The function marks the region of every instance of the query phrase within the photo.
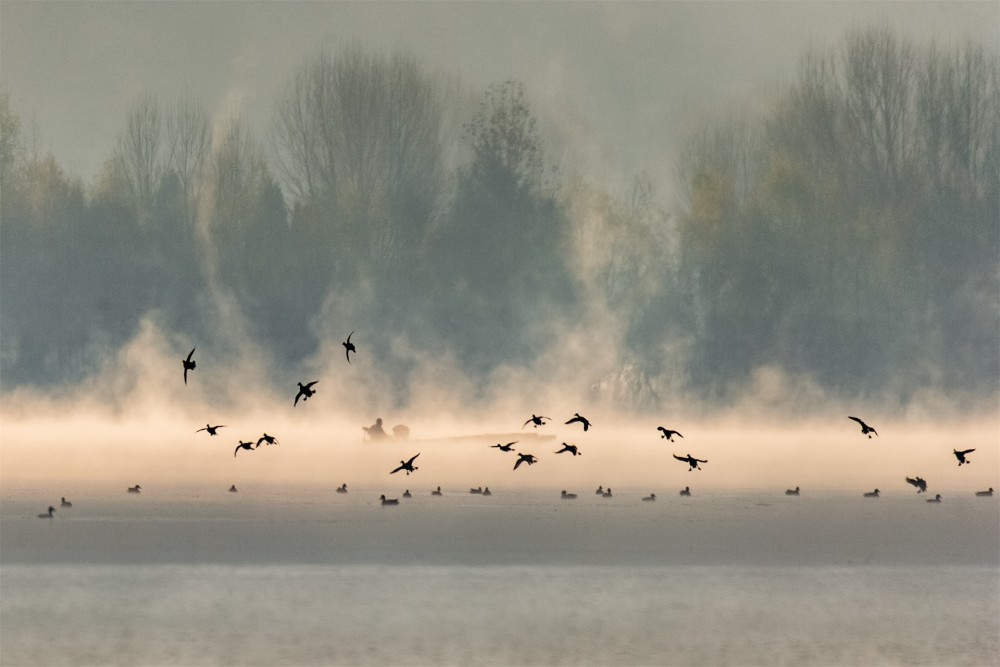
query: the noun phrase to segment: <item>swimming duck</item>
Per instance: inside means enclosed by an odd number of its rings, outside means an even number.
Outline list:
[[[651,493],[650,495],[642,498],[641,500],[644,501],[648,502],[655,501],[656,497],[655,493]]]
[[[38,514],[36,518],[46,518],[50,519],[54,517],[55,507],[49,505],[47,513]]]
[[[796,489],[789,489],[785,491],[785,495],[788,496],[799,496],[800,494],[800,489],[798,486],[794,488]]]
[[[880,491],[876,488],[874,491],[870,492],[866,492],[864,493],[864,497],[879,497],[880,495]]]
[[[481,495],[484,493],[482,487],[477,487],[475,488],[470,488],[469,494],[476,494]]]
[[[411,498],[412,496],[411,491],[410,493],[409,489],[406,489],[403,494],[402,494],[404,498]]]
[[[133,487],[128,487],[127,492],[137,494],[141,492],[141,488],[138,484]]]
[[[235,485],[231,485],[231,486],[228,490],[229,493],[237,493],[238,491]]]
[[[337,486],[336,492],[341,494],[345,494],[349,492],[348,491],[346,483],[345,483],[338,487]]]
[[[391,505],[398,505],[400,500],[396,499],[387,499],[384,494],[380,496],[380,501],[382,506]]]
[[[483,496],[491,496],[492,494],[488,486],[486,487],[485,487],[482,493]]]
[[[435,490],[431,492],[432,497],[433,496],[442,496],[443,494],[439,485]]]
[[[943,500],[940,494],[938,494],[932,499],[927,499],[926,502],[931,503],[939,503]]]
[[[562,490],[560,495],[561,499],[576,499],[578,494],[574,493],[569,493],[565,490]]]
[[[609,487],[600,495],[605,498],[609,498],[613,497],[612,495],[612,491],[610,487]]]
[[[67,501],[65,497],[61,497],[61,507],[66,508],[70,508],[73,506],[71,502]]]
[[[599,485],[595,492],[596,495],[603,495],[604,491],[603,486]]]
[[[691,496],[691,492],[689,486],[686,486],[684,489],[680,490],[679,495],[682,496]]]
[[[979,491],[975,492],[975,496],[980,497],[991,497],[994,495],[994,491],[991,486],[988,490],[984,491]]]

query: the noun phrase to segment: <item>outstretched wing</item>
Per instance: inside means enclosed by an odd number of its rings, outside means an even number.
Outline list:
[[[189,362],[190,362],[194,353],[196,348],[192,348],[192,349],[187,356],[186,361]]]
[[[530,423],[534,422],[534,418],[530,418],[532,419],[526,420],[522,426],[522,429]]]
[[[679,461],[685,462],[689,462],[689,458],[687,457],[681,457],[675,454],[672,456]]]
[[[296,395],[294,400],[293,407],[296,406],[298,401],[301,396],[303,396],[303,392],[300,390]]]
[[[916,487],[919,487],[919,482],[915,479],[907,477],[905,479],[907,483],[908,483]]]
[[[408,460],[406,465],[411,467],[414,461],[414,460],[421,454],[417,453],[419,454],[415,455]]]
[[[195,433],[203,431],[207,431],[208,430],[207,426],[206,428],[202,428],[195,431],[197,432]]]
[[[976,451],[974,448],[972,449],[970,449],[962,451],[957,452],[958,454],[965,455],[970,453]]]
[[[400,471],[404,469],[404,467],[402,464],[391,471],[390,474],[393,474]]]
[[[862,428],[866,428],[867,424],[861,419],[854,416],[849,416],[848,418],[858,423]]]
[[[513,467],[513,470],[515,470],[523,463],[525,459],[521,458],[518,458]]]

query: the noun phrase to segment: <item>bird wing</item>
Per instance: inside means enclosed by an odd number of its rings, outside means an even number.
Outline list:
[[[235,459],[236,455],[238,452],[242,447],[242,445],[239,445],[235,448],[234,453],[234,457]]]
[[[534,418],[530,418],[532,419],[526,420],[522,426],[522,428],[523,428],[530,423],[534,422]]]
[[[194,353],[196,348],[193,348],[189,353],[186,360],[189,362],[190,362]]]
[[[198,432],[204,431],[206,431],[209,429],[207,428],[203,428],[196,430],[196,434]]]
[[[574,417],[565,422],[566,425],[576,422],[581,422],[581,419],[578,417]]]
[[[680,432],[674,431],[673,430],[673,434],[683,438],[684,437]]]
[[[187,380],[188,368],[186,365],[184,368],[184,383],[187,384]]]
[[[867,427],[867,426],[864,421],[859,418],[853,416],[849,416],[848,418],[855,421],[863,427]]]
[[[296,395],[295,400],[292,407],[296,406],[299,399],[303,394],[304,393],[300,390]]]
[[[402,464],[391,471],[390,474],[393,474],[399,471],[404,469],[404,467]]]
[[[916,480],[912,478],[906,477],[906,482],[916,487],[919,487],[919,482]]]
[[[696,462],[703,462],[707,463],[709,461],[705,460],[698,459],[694,458],[696,459],[692,459]]]
[[[525,460],[522,458],[518,458],[513,467],[515,471],[521,464]]]
[[[317,384],[319,382],[317,381],[312,381],[305,385],[305,386],[307,389],[311,389],[313,385]]]
[[[350,344],[351,340],[351,336],[353,335],[354,331],[352,331],[347,338],[346,343]]]
[[[681,457],[675,454],[672,456],[679,461],[685,462],[689,461],[688,457]]]
[[[260,437],[256,443],[256,446],[259,447],[261,443],[266,441],[266,438],[262,437],[261,438]]]
[[[976,451],[974,448],[972,449],[970,449],[958,452],[958,453],[963,455]]]
[[[415,455],[408,460],[407,463],[408,466],[413,464],[414,460],[421,454],[417,453],[419,454]]]
[[[345,344],[345,354],[348,362],[350,365],[350,354],[351,348],[349,347]]]

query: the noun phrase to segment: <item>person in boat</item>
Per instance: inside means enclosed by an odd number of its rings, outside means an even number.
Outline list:
[[[379,417],[373,425],[368,427],[362,427],[368,440],[372,441],[385,440],[388,436],[388,435],[383,428],[383,420]]]

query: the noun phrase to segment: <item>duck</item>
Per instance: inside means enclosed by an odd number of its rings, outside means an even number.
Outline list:
[[[942,502],[942,498],[940,494],[936,494],[935,498],[931,499],[927,499],[926,502],[931,503],[938,503]]]
[[[127,492],[130,493],[139,494],[141,491],[141,486],[137,484],[136,486],[130,487],[127,488]]]
[[[47,513],[42,513],[37,515],[37,518],[45,518],[50,519],[54,517],[55,507],[49,505]]]
[[[522,463],[526,463],[530,466],[537,462],[538,459],[534,456],[532,454],[518,453],[518,459],[514,465],[513,470],[516,470]]]
[[[345,353],[347,360],[349,364],[351,363],[350,358],[350,352],[357,352],[355,345],[351,341],[351,336],[353,336],[354,331],[352,331],[347,338],[347,340],[341,343],[345,349]]]
[[[225,425],[217,425],[213,426],[207,423],[205,427],[197,430],[196,432],[206,431],[210,436],[217,436],[217,429],[225,427]]]
[[[605,498],[609,498],[613,497],[611,488],[609,487],[600,495]]]
[[[905,477],[906,482],[917,488],[917,494],[927,491],[927,484],[925,480],[918,476],[919,477],[913,478]]]
[[[256,447],[259,447],[262,443],[266,443],[268,445],[274,445],[279,444],[275,437],[270,435],[265,432],[258,440],[256,443]]]
[[[304,401],[306,401],[316,393],[316,390],[312,389],[313,386],[318,383],[318,380],[304,384],[298,381],[298,392],[293,403],[293,407],[296,406],[300,398]]]
[[[596,495],[603,495],[604,492],[603,485],[599,485],[595,492]]]
[[[338,487],[337,486],[336,492],[341,494],[345,494],[349,492],[348,491],[346,483],[345,483]]]
[[[413,465],[414,460],[421,454],[418,453],[406,461],[400,461],[400,465],[391,471],[390,474],[393,474],[400,471],[405,471],[408,476],[411,472],[415,472],[419,468]]]
[[[485,487],[482,493],[483,496],[491,496],[492,494],[488,486],[486,487]]]
[[[240,449],[244,449],[249,451],[253,451],[254,445],[252,441],[245,441],[240,440],[238,445],[234,450],[234,459]]]
[[[523,423],[522,429],[530,423],[536,428],[545,424],[545,420],[551,420],[551,418],[543,416],[532,414],[531,418],[530,418]]]
[[[651,493],[650,495],[642,498],[641,500],[647,502],[651,502],[656,500],[656,497],[655,493]]]
[[[880,496],[880,492],[877,488],[871,492],[866,492],[864,493],[864,497],[876,497],[876,498]]]
[[[975,492],[975,496],[980,497],[991,497],[994,495],[994,491],[991,486],[988,490],[984,491],[979,491]]]
[[[410,493],[409,489],[406,489],[402,495],[405,498],[411,498],[412,496],[411,491]]]
[[[694,469],[701,470],[699,463],[707,463],[707,460],[703,460],[697,459],[692,456],[688,453],[686,457],[682,457],[675,454],[672,456],[679,461],[683,462],[688,463],[689,467],[689,471],[696,470]]]
[[[681,433],[675,430],[668,429],[662,426],[658,426],[657,430],[661,432],[661,437],[669,441],[673,442],[673,436],[684,437]]]
[[[238,491],[237,487],[235,485],[231,485],[231,486],[228,490],[229,493],[237,493]]]
[[[192,349],[187,356],[186,359],[182,359],[184,381],[185,385],[187,384],[188,372],[190,370],[194,370],[196,367],[196,363],[192,358],[196,348],[192,348]]]
[[[484,493],[482,487],[480,487],[482,486],[474,488],[470,488],[469,493],[472,494],[482,495]]]
[[[439,485],[435,490],[431,492],[432,497],[433,496],[442,496],[443,494]]]
[[[560,495],[561,499],[568,500],[576,499],[578,494],[574,493],[568,493],[566,490],[562,490]]]
[[[971,463],[967,460],[966,455],[976,451],[974,448],[961,451],[953,449],[953,455],[957,458],[959,466]]]
[[[390,505],[398,505],[400,500],[396,499],[387,499],[383,493],[380,498],[381,505],[385,506]]]
[[[859,424],[863,435],[867,435],[870,440],[873,434],[877,436],[878,434],[876,430],[872,427],[867,424],[861,419],[853,416],[849,416],[848,418],[858,423]]]
[[[789,489],[785,491],[785,495],[788,496],[799,496],[800,494],[800,489],[798,486],[794,488],[796,489]]]
[[[582,425],[585,432],[588,431],[591,426],[591,422],[586,418],[582,416],[578,413],[574,413],[574,416],[564,423],[567,425],[574,423],[579,423]]]
[[[515,451],[512,446],[519,441],[513,441],[505,444],[498,443],[490,446],[492,448],[497,448],[501,451],[506,452],[510,452]]]
[[[65,497],[61,497],[61,507],[65,508],[69,508],[73,507],[72,502],[68,501]]]
[[[689,486],[686,486],[684,489],[680,490],[679,495],[682,496],[692,496]]]
[[[560,450],[555,451],[556,454],[567,452],[571,453],[574,457],[580,455],[581,455],[576,445],[573,445],[563,442]]]

